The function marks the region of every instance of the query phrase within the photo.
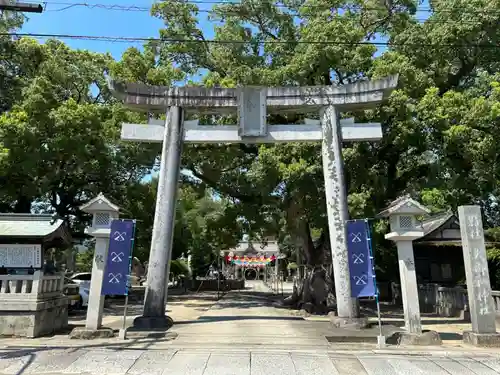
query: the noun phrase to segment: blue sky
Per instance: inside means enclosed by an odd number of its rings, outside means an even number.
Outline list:
[[[26,33],[49,34],[61,34],[103,36],[138,37],[159,37],[158,31],[163,27],[162,21],[151,16],[149,11],[134,11],[110,10],[78,6],[68,8],[68,4],[84,3],[84,0],[47,0],[45,12],[41,14],[27,14],[29,19],[23,27],[22,31]],[[134,43],[110,42],[64,39],[66,43],[73,48],[86,49],[98,52],[110,52],[115,59],[119,59],[124,51],[131,46],[141,47],[142,43],[138,42]],[[119,4],[122,7],[132,6],[150,8],[154,1],[150,0],[90,0],[89,4],[115,5]],[[213,37],[212,28],[206,18],[206,13],[200,13],[200,25],[208,38]],[[200,9],[207,10],[211,8],[213,4],[198,4]],[[418,18],[425,18],[426,13],[419,13]],[[428,7],[428,1],[424,0],[422,7]]]
[[[27,14],[28,19],[21,31],[25,33],[48,34],[66,34],[73,35],[130,37],[146,38],[159,36],[159,31],[163,26],[162,21],[151,16],[149,11],[133,11],[111,10],[78,6],[68,7],[69,4],[85,3],[85,0],[47,0],[45,11],[40,14]],[[130,43],[64,39],[69,46],[76,49],[86,49],[100,53],[110,52],[115,59],[119,59],[124,51],[131,46],[142,47],[142,42],[134,42]],[[114,5],[150,8],[155,0],[91,0],[88,4]],[[202,12],[199,17],[201,29],[205,32],[206,38],[213,37],[212,27],[206,18],[207,14]],[[213,4],[199,4],[199,8],[203,10],[211,9]],[[421,6],[428,7],[427,0]],[[424,19],[426,13],[417,16]],[[379,53],[384,49],[380,48]],[[150,179],[149,175],[146,180]]]
[[[163,27],[163,22],[151,16],[149,11],[133,11],[111,10],[78,6],[68,8],[69,4],[87,3],[91,6],[95,4],[114,5],[151,8],[154,1],[150,0],[92,0],[88,2],[81,0],[47,0],[45,11],[40,14],[27,14],[28,20],[23,27],[22,32],[26,33],[47,34],[61,34],[101,36],[136,37],[140,38],[159,37],[158,31]],[[64,39],[64,42],[73,48],[86,49],[97,52],[110,52],[115,59],[119,59],[124,51],[131,46],[142,47],[142,42],[134,42],[130,43]],[[200,24],[202,28],[209,36],[212,34],[206,18],[206,13],[200,13]],[[211,5],[199,5],[200,9],[210,9]]]
[[[22,32],[42,34],[59,34],[130,37],[159,37],[159,30],[163,25],[162,21],[151,16],[149,11],[133,11],[111,10],[78,6],[63,10],[58,9],[67,8],[69,3],[73,4],[87,2],[82,0],[47,0],[46,10],[40,14],[27,14],[29,19],[23,27]],[[99,41],[73,40],[63,39],[71,48],[86,49],[98,52],[110,52],[115,59],[119,59],[124,51],[131,46],[141,47],[142,43],[103,42]],[[150,0],[90,0],[89,5],[97,4],[144,7],[150,8],[154,1]],[[202,28],[207,31],[211,30],[206,20],[206,14],[202,13],[200,19]],[[208,9],[208,5],[202,5],[200,9]]]

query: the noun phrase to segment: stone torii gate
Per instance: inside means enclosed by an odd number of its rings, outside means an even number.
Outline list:
[[[339,87],[325,86],[301,87],[252,87],[230,88],[165,87],[110,81],[109,85],[114,95],[123,101],[125,105],[134,109],[155,113],[167,113],[166,122],[154,121],[149,124],[123,124],[121,138],[130,141],[163,143],[151,248],[143,316],[138,317],[134,322],[134,327],[148,329],[169,327],[172,323],[171,319],[165,316],[165,304],[167,292],[165,285],[172,249],[176,198],[180,168],[182,146],[183,142],[212,143],[273,143],[299,141],[322,141],[322,153],[328,218],[337,302],[337,315],[346,323],[354,323],[359,316],[358,302],[351,297],[345,226],[348,215],[347,199],[344,178],[342,154],[342,141],[376,141],[382,138],[381,125],[377,123],[359,124],[352,119],[340,120],[341,112],[371,108],[379,104],[388,97],[397,84],[398,76],[392,76],[381,80],[360,82]],[[267,125],[266,114],[287,112],[308,113],[319,111],[322,120],[305,119],[305,124],[295,125]],[[217,114],[238,113],[238,125],[211,126],[201,125],[196,121],[184,121],[185,114]]]

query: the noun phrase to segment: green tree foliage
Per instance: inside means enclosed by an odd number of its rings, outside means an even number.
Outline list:
[[[157,70],[147,48],[143,54],[132,48],[124,54],[122,61],[116,62],[109,55],[71,49],[61,42],[51,40],[42,45],[31,39],[23,38],[14,42],[15,58],[9,64],[17,64],[17,69],[28,71],[18,86],[21,93],[10,110],[0,116],[0,135],[4,149],[0,163],[0,188],[3,205],[1,211],[28,212],[32,209],[53,212],[64,218],[79,231],[89,219],[78,210],[78,206],[102,191],[120,201],[129,184],[139,181],[152,170],[158,151],[158,147],[121,142],[119,138],[121,123],[144,121],[146,115],[128,112],[111,96],[106,84],[105,73],[111,69],[116,75],[154,83],[168,84],[180,76],[175,70],[164,67]]]
[[[190,272],[189,268],[187,264],[184,260],[180,259],[175,259],[177,260],[172,260],[170,269],[170,273],[175,277],[180,276],[189,276]]]
[[[241,227],[237,219],[235,207],[230,201],[214,199],[209,193],[186,184],[181,184],[178,195],[172,259],[176,259],[182,256],[192,255],[196,259],[197,254],[208,256],[218,250],[233,247],[241,236]],[[122,213],[128,217],[136,219],[136,237],[134,253],[142,262],[147,261],[150,249],[155,207],[156,202],[157,178],[154,178],[148,182],[140,182],[129,185],[126,195],[127,201],[123,202]]]
[[[238,3],[215,5],[209,16],[214,22],[212,43],[198,25],[198,5],[175,1],[162,1],[153,5],[153,14],[166,23],[160,34],[164,40],[187,40],[163,45],[161,55],[178,62],[185,72],[194,73],[207,70],[203,83],[207,85],[341,85],[369,78],[373,79],[399,73],[400,85],[385,106],[353,115],[359,120],[382,121],[385,139],[378,143],[361,142],[343,145],[351,217],[372,217],[390,201],[405,193],[421,198],[435,210],[454,209],[462,203],[480,203],[487,213],[487,224],[495,225],[499,211],[494,208],[498,198],[498,148],[493,140],[498,122],[498,47],[493,47],[500,37],[498,2],[453,0],[430,2],[431,13],[428,21],[420,22],[416,15],[417,2],[408,1],[379,2],[375,1],[286,1],[278,4],[268,1],[244,0]],[[263,234],[262,226],[274,231],[284,231],[283,238],[292,238],[295,248],[303,252],[309,265],[324,262],[321,244],[328,245],[320,149],[318,144],[297,143],[272,146],[192,146],[187,148],[184,164],[198,178],[221,194],[238,200],[242,213],[248,220],[250,230]],[[389,245],[378,235],[377,257],[385,259],[384,270],[396,267],[392,250],[384,250]],[[294,123],[300,120],[296,115],[282,114],[269,117],[269,123]],[[388,39],[389,47],[374,57],[377,46],[372,42],[375,36]],[[320,229],[324,234],[315,245],[310,231]],[[375,229],[386,230],[386,225],[376,225]]]
[[[87,219],[76,208],[101,190],[124,207],[124,216],[138,218],[138,247],[141,260],[147,259],[154,208],[155,185],[142,179],[153,170],[159,147],[124,143],[119,140],[120,122],[146,122],[146,114],[131,113],[110,95],[105,83],[105,73],[122,80],[169,86],[200,73],[203,80],[192,85],[234,87],[238,85],[296,86],[301,85],[340,85],[399,73],[399,86],[386,104],[368,111],[344,114],[360,121],[380,121],[383,126],[383,141],[345,144],[343,149],[350,214],[352,218],[372,217],[399,194],[408,193],[428,204],[433,211],[456,210],[457,205],[476,203],[484,208],[486,226],[499,227],[499,149],[495,141],[500,116],[499,65],[500,16],[498,0],[431,0],[429,18],[422,23],[417,1],[286,0],[282,2],[246,0],[236,3],[214,4],[209,16],[214,28],[208,33],[200,28],[198,3],[167,0],[154,3],[151,13],[166,24],[159,33],[164,42],[148,42],[142,51],[130,48],[118,62],[108,55],[70,49],[61,42],[49,41],[43,45],[30,39],[0,38],[0,210],[12,212],[55,212],[68,220],[76,231],[82,229]],[[289,253],[302,252],[308,265],[327,263],[328,237],[320,144],[297,143],[276,145],[186,145],[182,165],[193,177],[184,177],[176,220],[175,255],[190,253],[200,260],[200,273],[221,247],[230,246],[243,230],[256,239],[274,233]],[[395,253],[383,239],[387,223],[374,224],[378,272],[388,278],[394,278]],[[269,116],[268,123],[301,123],[300,115],[283,113]],[[0,29],[11,30],[19,26],[21,19],[15,14],[0,20]],[[204,123],[234,123],[234,117],[201,117]],[[388,47],[378,50],[375,40],[388,40]]]
[[[500,290],[500,249],[496,248],[488,248],[487,251],[487,257],[491,286],[493,290]]]
[[[15,31],[22,26],[24,19],[23,15],[16,12],[2,11],[0,15],[0,41],[0,113],[10,109],[15,101],[19,99],[21,94],[22,83],[29,75],[30,69],[24,56],[18,53],[17,44],[8,36],[4,34]],[[23,65],[23,68],[19,69],[19,65]]]
[[[90,272],[92,269],[93,260],[94,256],[94,248],[90,248],[85,251],[81,252],[77,252],[76,257],[76,271],[79,272]]]

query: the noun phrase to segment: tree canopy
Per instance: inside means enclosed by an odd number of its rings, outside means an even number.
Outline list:
[[[429,2],[423,20],[420,3],[408,0],[386,1],[363,1],[285,0],[281,2],[246,0],[236,3],[216,3],[208,14],[213,29],[198,22],[205,9],[195,2],[167,0],[154,3],[151,14],[164,21],[159,40],[147,42],[143,49],[129,48],[117,62],[110,55],[72,49],[56,39],[41,43],[28,38],[0,40],[0,212],[53,212],[68,220],[74,231],[81,231],[89,219],[76,208],[101,190],[124,207],[124,215],[139,219],[138,241],[142,259],[147,259],[155,200],[155,180],[143,180],[155,170],[159,148],[153,145],[120,142],[120,122],[146,122],[147,114],[131,113],[110,95],[104,80],[107,74],[117,79],[170,86],[189,78],[192,85],[233,87],[239,85],[293,86],[302,85],[340,85],[399,73],[399,85],[387,103],[369,111],[344,114],[360,121],[380,121],[383,126],[383,141],[345,144],[343,151],[350,215],[354,218],[374,217],[388,202],[407,192],[435,211],[454,210],[461,204],[480,204],[484,209],[486,226],[500,227],[499,199],[500,149],[494,140],[500,124],[500,23],[499,0],[442,0]],[[306,142],[275,145],[186,145],[181,163],[184,173],[177,217],[175,249],[177,256],[196,248],[211,252],[234,243],[243,231],[256,238],[270,234],[278,236],[284,245],[302,253],[309,264],[324,263],[328,239],[320,145]],[[386,229],[384,222],[375,224],[378,241],[377,256],[389,263],[393,256],[380,236]],[[302,120],[297,114],[270,115],[268,123],[297,123]],[[10,31],[23,21],[14,14],[1,20],[0,27]],[[227,117],[209,117],[203,122],[228,123]],[[390,278],[391,266],[380,269]],[[192,78],[201,73],[201,81]]]

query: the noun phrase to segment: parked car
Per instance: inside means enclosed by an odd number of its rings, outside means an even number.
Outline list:
[[[79,308],[88,306],[91,275],[91,272],[84,272],[82,273],[77,273],[69,277],[69,280],[79,286],[79,294],[80,298],[79,303]]]
[[[78,309],[81,308],[82,303],[81,305],[80,287],[79,285],[73,282],[68,278],[65,277],[64,281],[65,281],[64,287],[63,288],[63,292],[68,298],[68,305],[70,310],[74,309]]]
[[[80,285],[83,284],[88,284],[90,287],[91,273],[92,272],[83,272],[81,273],[76,273],[70,276],[69,279],[76,283]]]

